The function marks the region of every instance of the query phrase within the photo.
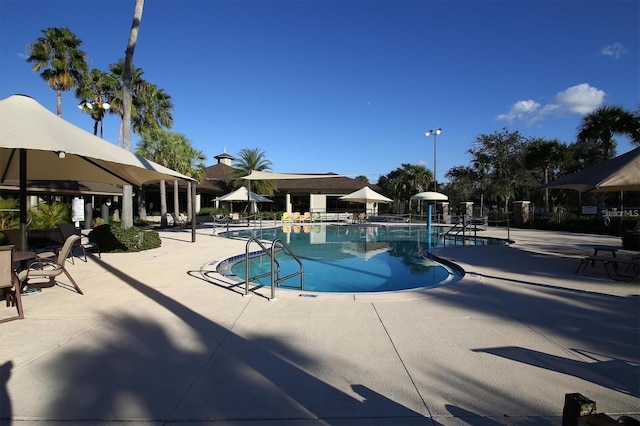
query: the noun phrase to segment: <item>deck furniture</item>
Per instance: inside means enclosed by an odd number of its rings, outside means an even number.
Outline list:
[[[88,241],[87,237],[82,236],[79,229],[77,230],[74,224],[70,223],[57,224],[62,236],[64,242],[72,235],[78,235],[81,237],[75,244],[72,248],[70,255],[73,264],[73,250],[78,248],[81,249],[84,257],[84,261],[87,262],[87,251],[97,251],[99,257],[101,257],[101,253],[99,247],[96,243]]]
[[[20,286],[13,269],[14,258],[13,260],[14,246],[12,245],[7,245],[5,246],[0,246],[0,294],[4,299],[7,307],[16,307],[17,313],[15,316],[0,319],[0,323],[24,318],[24,314],[20,291]]]
[[[74,234],[67,238],[63,246],[59,251],[54,260],[47,258],[38,258],[30,264],[28,268],[18,273],[17,276],[21,286],[27,283],[30,279],[37,278],[48,278],[51,282],[55,282],[55,278],[64,273],[79,294],[83,294],[82,290],[78,286],[69,273],[66,268],[66,260],[75,244],[79,241],[80,236]]]
[[[581,259],[580,263],[575,273],[577,274],[581,270],[585,270],[590,263],[593,267],[598,262],[602,263],[605,267],[608,276],[612,279],[618,281],[635,281],[640,275],[640,256],[637,255],[630,258],[622,258],[614,256],[609,256],[591,255]],[[625,274],[620,272],[622,266],[626,266]]]

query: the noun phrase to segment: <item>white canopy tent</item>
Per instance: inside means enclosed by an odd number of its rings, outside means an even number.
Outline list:
[[[365,203],[365,214],[367,209],[367,205],[371,203],[389,203],[394,201],[383,195],[378,193],[366,185],[365,187],[346,195],[340,197],[340,200],[361,203]],[[377,212],[377,206],[374,206],[373,213],[376,214]]]

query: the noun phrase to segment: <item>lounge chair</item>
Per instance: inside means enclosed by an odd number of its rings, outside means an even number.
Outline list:
[[[25,270],[18,273],[17,277],[20,283],[20,287],[27,284],[27,281],[34,278],[48,278],[51,282],[55,282],[55,278],[63,273],[65,274],[79,294],[83,294],[82,290],[78,286],[69,273],[66,268],[66,260],[75,244],[80,240],[80,236],[74,234],[67,238],[64,244],[53,261],[48,258],[39,258],[35,261]]]
[[[293,214],[292,221],[295,222],[300,222],[300,219],[301,217],[299,212],[294,212]]]
[[[317,212],[313,214],[313,222],[322,222],[322,217],[321,213]]]
[[[13,270],[13,259],[14,245],[6,245],[4,246],[0,246],[0,294],[4,297],[7,307],[16,307],[17,311],[17,315],[10,317],[0,319],[0,323],[24,318],[24,314],[20,291],[20,286]]]
[[[289,212],[285,212],[282,214],[281,221],[284,222],[292,222],[292,217],[290,213]]]
[[[300,217],[300,222],[311,222],[311,216],[310,212],[305,212],[301,218]]]

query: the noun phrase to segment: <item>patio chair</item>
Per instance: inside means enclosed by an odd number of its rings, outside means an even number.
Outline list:
[[[292,222],[292,218],[290,213],[289,212],[285,212],[282,214],[281,221],[284,222]]]
[[[311,216],[310,212],[305,212],[300,218],[300,222],[311,222]]]
[[[19,272],[17,276],[21,286],[31,279],[36,278],[47,278],[54,284],[55,278],[63,273],[65,274],[79,294],[83,294],[82,290],[78,286],[69,273],[66,268],[66,260],[75,244],[80,240],[80,236],[73,234],[66,239],[64,244],[53,261],[47,258],[38,258],[25,270]]]
[[[87,262],[87,250],[97,250],[98,254],[98,257],[101,257],[101,253],[98,245],[89,241],[83,242],[84,237],[80,235],[81,238],[77,242],[72,248],[70,255],[72,263],[74,263],[73,258],[73,250],[76,248],[80,248],[82,251],[84,257],[84,261]],[[74,223],[63,223],[57,225],[62,235],[63,241],[65,241],[72,235],[79,235],[79,233],[76,229]],[[39,254],[39,258],[43,256],[43,254]],[[59,251],[62,248],[58,248]],[[54,256],[48,256],[51,257],[56,257]]]
[[[295,222],[300,222],[301,218],[300,213],[298,212],[294,212],[293,214],[292,221]]]
[[[0,319],[0,323],[24,318],[24,314],[20,291],[20,286],[13,270],[13,258],[14,246],[11,245],[0,246],[0,294],[3,295],[6,302],[6,307],[16,307],[17,311],[17,315],[10,317]]]

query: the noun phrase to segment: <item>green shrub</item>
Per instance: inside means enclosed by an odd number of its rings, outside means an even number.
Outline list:
[[[156,248],[161,246],[161,240],[158,232],[151,230],[142,230],[136,227],[126,228],[122,228],[120,223],[115,221],[110,224],[101,225],[95,228],[90,232],[88,237],[90,242],[95,242],[99,247],[101,252],[134,252]]]
[[[632,230],[627,230],[623,233],[622,240],[622,244],[624,249],[637,251],[640,250],[640,231]]]
[[[19,228],[19,203],[17,199],[11,198],[4,198],[0,197],[0,230],[6,230]]]
[[[196,214],[199,215],[210,215],[215,217],[216,216],[225,216],[229,214],[229,212],[227,209],[210,207],[204,207]]]
[[[29,210],[28,213],[30,218],[29,229],[34,229],[34,230],[55,228],[58,224],[70,222],[71,220],[71,208],[68,204],[57,203],[51,204],[41,203]]]

